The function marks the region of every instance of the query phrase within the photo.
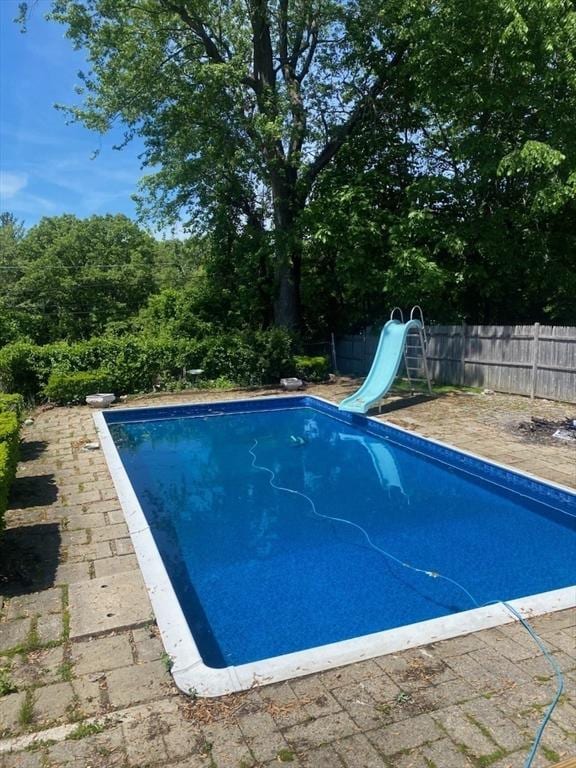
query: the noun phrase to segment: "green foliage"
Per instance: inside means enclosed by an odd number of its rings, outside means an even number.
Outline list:
[[[292,372],[293,340],[287,332],[279,329],[271,329],[267,331],[223,333],[200,340],[180,337],[141,335],[118,337],[107,336],[70,344],[62,342],[42,346],[18,343],[0,349],[0,386],[19,390],[32,398],[44,395],[61,402],[79,402],[86,394],[105,389],[116,394],[149,391],[155,388],[165,388],[185,378],[185,369],[203,368],[207,379],[223,378],[237,384],[259,384],[273,382]]]
[[[439,321],[576,323],[576,132],[576,8],[567,0],[479,0],[464,5],[460,0],[405,0],[311,3],[271,0],[251,4],[198,2],[192,15],[183,3],[112,3],[107,0],[52,1],[50,18],[64,25],[72,42],[88,51],[91,73],[80,77],[83,103],[70,109],[72,117],[102,132],[119,118],[127,124],[127,139],[139,133],[144,143],[143,162],[151,172],[142,182],[139,208],[159,226],[184,218],[193,238],[157,243],[122,216],[94,217],[82,222],[69,215],[45,220],[27,232],[11,213],[0,217],[0,264],[8,277],[0,287],[0,345],[10,345],[11,362],[0,357],[0,386],[28,394],[39,391],[53,367],[88,370],[111,363],[107,354],[77,355],[68,366],[65,350],[31,351],[26,342],[90,339],[105,327],[107,337],[150,337],[149,349],[139,340],[119,369],[124,391],[177,382],[177,359],[184,356],[206,364],[211,376],[237,376],[245,383],[263,378],[254,333],[275,323],[293,326],[301,299],[305,334],[316,337],[383,321],[391,306],[421,304],[427,317]],[[153,345],[158,338],[169,339],[165,355]]]
[[[100,723],[86,723],[80,722],[77,727],[66,736],[66,740],[79,740],[103,732],[105,729],[104,725]]]
[[[87,338],[110,322],[133,315],[154,289],[154,262],[159,256],[159,244],[126,217],[121,215],[94,216],[81,220],[70,214],[56,217],[45,218],[16,240],[11,250],[10,263],[2,273],[4,279],[0,288],[0,306],[4,305],[5,320],[0,325],[0,342],[13,340],[18,335],[43,343],[65,338],[70,340]]]
[[[4,526],[4,516],[7,506],[10,486],[13,479],[13,473],[11,469],[12,463],[9,446],[5,442],[0,442],[0,536]]]
[[[87,372],[64,373],[56,371],[52,372],[42,393],[50,400],[61,405],[84,403],[87,395],[110,391],[112,377],[108,371],[101,370],[97,371]]]
[[[17,688],[12,682],[9,675],[9,669],[4,667],[0,667],[0,698],[11,693],[17,692]],[[0,501],[0,510],[1,508],[1,499]],[[0,482],[1,485],[1,479]],[[1,495],[1,489],[0,492]]]
[[[7,506],[10,487],[15,476],[19,450],[19,424],[17,414],[11,411],[0,412],[0,533],[2,532],[4,524],[4,516]]]
[[[15,465],[17,460],[17,450],[19,438],[19,423],[16,414],[11,412],[0,413],[0,443],[4,443],[8,446],[13,465],[12,469],[15,469]]]
[[[40,348],[26,342],[16,342],[0,348],[0,389],[4,392],[17,392],[27,399],[33,398],[39,390],[40,386],[37,371],[39,367],[38,353]]]
[[[210,339],[202,365],[206,375],[210,379],[222,377],[241,385],[249,385],[276,382],[282,377],[290,375],[293,371],[292,354],[293,339],[284,329],[272,329],[269,331],[217,336]]]
[[[330,372],[330,364],[328,358],[324,356],[294,356],[294,362],[296,375],[303,380],[311,382],[322,382],[327,380]]]
[[[11,412],[15,413],[19,421],[21,419],[24,408],[24,402],[23,397],[19,394],[4,394],[0,393],[0,413]]]

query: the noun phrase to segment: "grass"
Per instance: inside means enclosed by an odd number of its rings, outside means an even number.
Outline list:
[[[284,763],[293,762],[295,755],[291,750],[283,748],[277,753],[277,757],[278,761]]]
[[[51,746],[57,743],[54,739],[34,739],[29,745],[25,747],[24,751],[29,752],[34,752]]]
[[[34,710],[34,699],[32,690],[26,690],[25,697],[18,713],[18,722],[21,727],[28,727],[33,722]]]
[[[97,723],[79,723],[77,727],[65,738],[68,740],[80,740],[89,736],[104,732],[104,725]]]
[[[69,661],[65,661],[58,667],[58,674],[60,678],[63,682],[70,682],[73,678],[73,664]]]
[[[9,670],[6,668],[0,668],[0,697],[6,696],[6,695],[17,692],[17,688],[12,682],[9,676]]]
[[[432,392],[435,395],[439,395],[455,393],[473,393],[478,394],[482,392],[484,388],[453,385],[449,385],[431,384]],[[420,392],[420,390],[428,392],[425,382],[416,382],[414,387],[411,387],[407,379],[397,379],[389,391],[393,394],[397,393],[400,394],[408,393],[412,391]]]
[[[65,643],[69,639],[70,629],[69,595],[69,589],[68,585],[62,585],[62,623],[63,621],[62,639]]]
[[[544,745],[541,745],[540,748],[545,757],[550,761],[554,763],[558,763],[561,759],[559,754],[554,750],[549,748]]]
[[[480,768],[487,768],[498,760],[506,755],[505,751],[499,749],[494,752],[488,755],[482,756],[474,760],[475,764]]]
[[[32,620],[29,632],[22,646],[24,652],[29,652],[41,649],[43,646],[38,630],[38,621],[37,617]]]

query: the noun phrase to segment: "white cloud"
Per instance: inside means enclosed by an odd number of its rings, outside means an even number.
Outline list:
[[[15,197],[21,190],[25,188],[28,182],[28,174],[22,173],[15,173],[0,171],[0,199],[9,199]]]

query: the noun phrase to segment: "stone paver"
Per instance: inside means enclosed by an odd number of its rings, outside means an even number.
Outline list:
[[[35,616],[42,614],[58,613],[62,611],[62,590],[55,588],[41,592],[15,597],[10,601],[6,615],[8,619],[12,619]]]
[[[378,768],[385,765],[383,757],[375,748],[364,734],[358,734],[347,738],[335,741],[333,745],[335,750],[343,761],[346,766],[352,766],[355,768]]]
[[[34,750],[7,754],[0,734],[1,768],[275,768],[282,764],[305,768],[472,768],[488,762],[498,768],[521,768],[532,736],[556,686],[549,668],[523,627],[513,624],[378,658],[218,700],[193,701],[178,693],[167,671],[157,627],[148,624],[153,616],[125,523],[102,453],[81,451],[82,442],[96,439],[91,412],[83,408],[55,409],[38,413],[34,424],[23,429],[24,440],[42,441],[47,449],[20,464],[19,473],[29,486],[33,505],[7,512],[8,531],[41,529],[29,542],[36,557],[47,558],[44,581],[0,596],[0,669],[17,691],[0,697],[0,732],[16,734],[25,730],[19,721],[28,688],[33,698],[32,720],[25,728],[43,729],[51,723],[96,716],[102,733],[80,730],[81,738],[42,744]],[[564,405],[504,396],[454,396],[421,402],[396,410],[393,401],[384,405],[382,418],[479,454],[576,487],[576,454],[563,445],[534,445],[509,432],[511,420],[535,415],[563,419],[568,412]],[[576,737],[576,611],[565,611],[532,620],[565,671],[565,693],[548,729],[533,768],[552,768],[551,755],[568,756]],[[344,382],[311,390],[335,401],[349,393],[354,385]],[[190,394],[137,399],[133,405],[185,402]],[[195,392],[196,401],[235,397],[240,393]],[[50,477],[50,499],[43,500],[38,478]],[[7,652],[26,643],[31,647],[26,654]],[[61,541],[50,556],[47,542],[56,543]],[[38,641],[53,647],[35,649]]]
[[[129,573],[114,574],[87,582],[71,585],[69,594],[71,618],[70,629],[70,639],[76,639],[108,631],[128,628],[144,624],[154,617],[143,580],[139,572],[134,571]]]
[[[121,727],[107,729],[104,733],[87,737],[79,740],[65,741],[50,747],[47,752],[47,762],[42,763],[42,767],[47,766],[58,766],[58,768],[126,768],[126,756],[123,736]]]
[[[114,707],[124,707],[164,696],[170,692],[175,693],[175,689],[171,683],[165,667],[159,660],[114,670],[106,674],[109,698]]]
[[[70,683],[66,682],[40,687],[34,690],[34,717],[37,722],[43,722],[50,723],[60,720],[75,710],[75,698],[74,691]]]
[[[61,639],[63,631],[62,614],[51,614],[38,617],[36,628],[41,643],[46,644],[46,643],[57,642]]]
[[[95,560],[94,567],[95,577],[98,578],[107,576],[118,573],[125,573],[138,569],[138,563],[135,555],[127,554],[129,555],[116,556]]]
[[[120,635],[96,638],[88,642],[75,643],[72,648],[72,659],[75,673],[79,675],[111,670],[116,668],[130,666],[133,661],[132,650],[128,634],[124,633]]]
[[[19,713],[25,699],[25,693],[19,692],[3,696],[0,700],[0,737],[6,732],[14,730],[19,721]]]
[[[339,712],[307,721],[290,727],[284,731],[284,737],[295,749],[305,750],[359,731],[358,727],[347,712]]]
[[[487,737],[467,711],[463,711],[460,707],[455,706],[432,713],[433,718],[454,741],[478,758],[492,754],[496,751],[497,746],[494,740]]]
[[[0,652],[11,649],[24,643],[29,633],[31,627],[31,623],[29,619],[19,619],[12,621],[8,621],[0,624]]]
[[[19,689],[37,685],[46,685],[59,680],[64,659],[63,646],[33,652],[26,655],[19,654],[13,659],[10,671],[10,679]]]
[[[390,755],[400,752],[440,738],[444,734],[429,714],[422,714],[405,721],[399,722],[367,733],[368,737],[383,754]]]

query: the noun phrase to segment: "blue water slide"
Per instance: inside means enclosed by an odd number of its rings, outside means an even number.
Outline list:
[[[419,320],[413,319],[405,323],[392,318],[383,327],[373,362],[367,377],[361,387],[352,395],[344,399],[339,405],[340,410],[364,414],[369,410],[371,406],[383,398],[393,384],[403,358],[407,336],[411,329],[421,330],[423,326]]]

